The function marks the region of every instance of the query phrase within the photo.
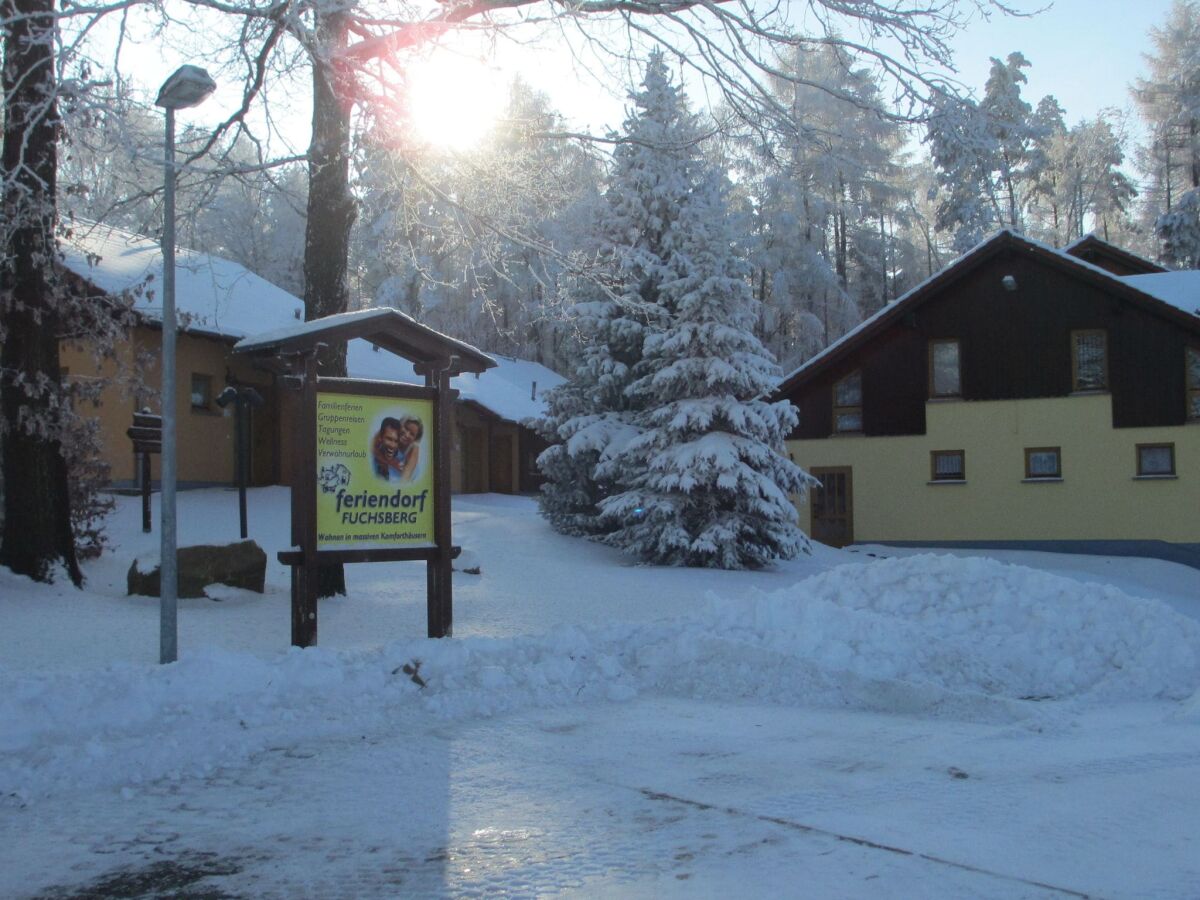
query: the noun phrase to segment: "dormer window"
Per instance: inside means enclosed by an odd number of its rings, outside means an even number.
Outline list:
[[[1071,334],[1073,391],[1079,392],[1108,390],[1107,336],[1105,330],[1095,329],[1074,331]]]
[[[863,431],[861,371],[855,371],[835,384],[834,388],[833,413],[834,431],[838,433],[854,433]]]
[[[930,374],[930,396],[934,398],[961,397],[960,361],[960,345],[958,339],[937,339],[930,342],[929,358]]]

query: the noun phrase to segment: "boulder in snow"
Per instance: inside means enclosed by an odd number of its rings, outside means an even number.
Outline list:
[[[247,540],[227,545],[199,545],[179,548],[177,552],[178,596],[182,598],[197,598],[205,596],[205,587],[212,584],[222,584],[263,593],[265,580],[266,554],[253,540]],[[148,565],[143,561],[135,559],[127,575],[128,593],[160,597],[160,571],[157,559]]]

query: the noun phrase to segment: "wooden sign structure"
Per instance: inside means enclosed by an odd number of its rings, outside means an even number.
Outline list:
[[[317,571],[321,564],[414,560],[426,561],[428,637],[448,637],[453,629],[452,560],[458,553],[452,542],[450,510],[450,405],[458,393],[449,388],[449,378],[465,372],[481,372],[497,364],[478,349],[429,329],[397,310],[383,308],[335,315],[243,339],[233,348],[283,376],[284,383],[299,392],[299,418],[293,454],[291,537],[293,548],[277,555],[292,571],[292,645],[304,647],[317,644]],[[316,358],[319,347],[358,338],[411,361],[425,386],[318,376]],[[424,450],[424,461],[406,471],[396,457],[417,457]],[[418,423],[402,441],[395,437],[396,430],[415,419]],[[408,447],[392,450],[406,439]]]
[[[125,432],[132,441],[134,451],[140,455],[140,474],[142,505],[142,533],[151,533],[151,454],[161,454],[162,446],[162,416],[150,413],[147,407],[140,412],[134,412],[133,417],[133,425]]]

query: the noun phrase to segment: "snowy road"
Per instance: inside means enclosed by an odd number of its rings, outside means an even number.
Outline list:
[[[0,845],[13,852],[0,874],[0,896],[347,897],[540,895],[914,897],[1195,897],[1200,891],[1200,850],[1194,828],[1200,803],[1200,760],[1193,727],[1164,725],[1161,705],[1146,706],[1147,729],[1130,729],[1128,708],[1111,728],[1101,712],[1042,730],[1022,724],[967,724],[752,704],[644,698],[632,702],[525,712],[490,719],[441,723],[425,719],[375,733],[274,749],[204,780],[45,799],[20,808],[1,806]]]
[[[512,896],[911,898],[1199,898],[1200,879],[1200,572],[1160,561],[1020,555],[1022,566],[923,554],[890,560],[828,550],[757,573],[631,567],[609,548],[551,533],[526,498],[455,498],[455,533],[482,564],[482,575],[456,575],[456,639],[424,640],[424,570],[411,564],[349,567],[350,596],[323,605],[321,647],[287,653],[288,574],[272,563],[265,595],[227,589],[181,604],[181,661],[157,666],[158,603],[125,595],[125,569],[158,538],[141,534],[136,498],[121,498],[111,553],[89,566],[87,592],[0,574],[0,898],[350,898]],[[219,540],[236,517],[236,494],[206,490],[182,495],[185,541]],[[272,488],[254,493],[253,523],[263,547],[282,547],[287,534],[286,495]],[[417,688],[403,668],[419,658],[426,687]]]

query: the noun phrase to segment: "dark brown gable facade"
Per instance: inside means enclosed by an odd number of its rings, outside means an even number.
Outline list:
[[[1088,235],[1064,248],[1064,252],[1119,276],[1160,273],[1167,272],[1166,268],[1107,242],[1093,235]]]
[[[824,439],[834,434],[835,388],[842,381],[860,376],[861,433],[869,437],[925,434],[926,403],[931,397],[931,342],[958,341],[959,380],[957,397],[963,400],[1002,400],[1067,396],[1079,390],[1072,345],[1079,334],[1103,347],[1107,382],[1103,389],[1111,395],[1113,428],[1183,425],[1186,417],[1185,349],[1200,339],[1200,319],[1153,298],[1086,264],[1008,232],[1002,232],[889,307],[784,381],[775,396],[790,400],[799,410],[800,423],[789,439]]]

